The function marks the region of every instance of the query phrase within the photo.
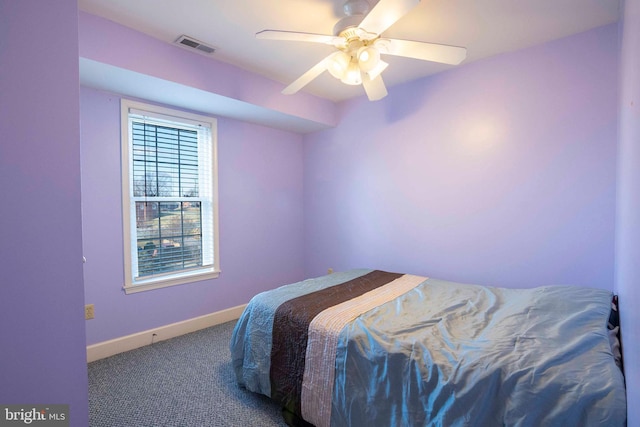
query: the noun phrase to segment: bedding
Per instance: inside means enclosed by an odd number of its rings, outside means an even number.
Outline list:
[[[249,390],[269,396],[281,405],[290,425],[346,426],[624,426],[626,418],[624,380],[612,354],[607,326],[611,309],[611,293],[606,290],[567,286],[514,289],[469,285],[417,276],[373,270],[351,270],[287,285],[255,296],[248,304],[234,330],[230,346],[237,382]]]

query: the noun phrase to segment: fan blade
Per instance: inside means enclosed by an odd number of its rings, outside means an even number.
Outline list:
[[[448,64],[457,65],[463,61],[466,57],[467,48],[432,43],[393,39],[380,39],[375,42],[375,46],[379,48],[381,54],[387,54],[418,59],[423,60]]]
[[[334,52],[319,62],[284,89],[281,93],[288,95],[293,94],[297,92],[329,68],[330,62],[336,54],[338,54],[341,52]]]
[[[418,4],[421,0],[380,0],[364,18],[358,27],[367,32],[379,35],[389,28],[398,20],[406,14]]]
[[[374,101],[379,100],[385,97],[388,93],[382,78],[380,74],[374,78],[372,80],[367,73],[363,73],[362,78],[362,83],[368,98],[370,101]]]
[[[277,40],[294,41],[318,43],[330,45],[337,47],[344,47],[347,41],[343,38],[334,36],[310,33],[288,31],[268,30],[264,30],[259,32],[255,35],[257,39]]]

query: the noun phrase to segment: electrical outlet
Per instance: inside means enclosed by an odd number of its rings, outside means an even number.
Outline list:
[[[85,320],[94,319],[94,304],[88,304],[86,305],[85,306]]]

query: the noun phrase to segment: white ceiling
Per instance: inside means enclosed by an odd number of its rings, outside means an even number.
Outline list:
[[[79,0],[80,9],[130,27],[172,44],[180,35],[185,34],[213,46],[217,49],[212,58],[229,63],[283,83],[283,88],[331,52],[333,47],[319,44],[255,39],[255,33],[264,29],[271,29],[330,34],[335,24],[342,16],[342,0]],[[520,49],[581,32],[618,21],[619,0],[424,0],[383,34],[387,37],[462,46],[467,48],[467,58],[463,64],[501,53]],[[382,74],[387,87],[446,70],[449,66],[412,59],[387,56],[385,60],[391,65]],[[336,102],[364,94],[362,86],[346,86],[326,72],[302,90]]]

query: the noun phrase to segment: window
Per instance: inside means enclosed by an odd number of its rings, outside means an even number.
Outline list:
[[[125,260],[125,292],[130,293],[217,277],[219,273],[217,218],[217,175],[215,119],[122,99],[122,149],[124,248]]]

